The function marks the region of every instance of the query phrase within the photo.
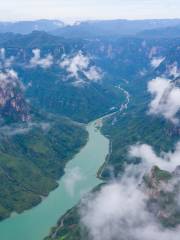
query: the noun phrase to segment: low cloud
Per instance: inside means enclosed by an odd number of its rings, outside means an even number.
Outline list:
[[[180,110],[180,88],[176,86],[173,82],[168,79],[164,78],[157,77],[148,83],[148,90],[151,94],[153,97],[153,99],[149,105],[149,114],[160,115],[171,121],[176,124],[179,123],[179,119],[177,118],[177,114]]]
[[[53,56],[50,54],[49,53],[46,57],[42,58],[41,57],[41,50],[39,49],[33,49],[32,52],[33,52],[33,56],[30,61],[30,67],[34,68],[39,66],[40,67],[44,69],[50,68],[53,64]]]
[[[157,221],[153,215],[147,210],[146,205],[147,197],[139,187],[137,179],[133,177],[130,179],[124,176],[123,182],[115,182],[104,187],[98,193],[90,195],[82,201],[81,216],[81,223],[85,226],[88,231],[89,235],[88,239],[95,240],[155,240],[159,239],[168,240],[179,240],[180,228],[168,229],[163,228]]]
[[[175,79],[179,77],[180,75],[180,69],[178,67],[177,62],[174,62],[172,65],[168,66],[168,72],[169,76],[175,78]]]
[[[98,68],[94,66],[93,66],[88,69],[90,70],[84,71],[83,70],[84,75],[91,81],[95,81],[94,82],[101,80],[102,76],[101,74],[101,70]]]
[[[2,48],[0,50],[0,59],[3,60],[5,59],[5,50],[6,49]]]
[[[151,48],[149,54],[149,58],[152,59],[156,54],[157,56],[158,51],[158,47],[155,46]]]
[[[152,58],[151,62],[151,66],[154,68],[156,68],[160,66],[160,64],[166,59],[163,57],[154,57],[156,58]]]
[[[73,196],[75,191],[76,185],[76,184],[84,179],[84,177],[81,172],[80,168],[76,167],[72,169],[68,169],[68,171],[64,180],[64,184],[67,192],[68,192],[70,196]]]
[[[71,57],[64,57],[62,61],[60,63],[60,67],[67,70],[66,71],[69,73],[69,78],[75,78],[77,83],[83,84],[85,81],[84,82],[84,77],[89,81],[95,81],[93,82],[99,81],[102,77],[102,73],[100,69],[98,67],[94,66],[90,66],[90,58],[84,55],[83,54],[80,50],[75,56]]]
[[[22,135],[27,134],[31,129],[32,131],[32,126],[30,125],[26,126],[6,126],[0,127],[0,130],[1,136],[9,136]]]
[[[112,182],[101,188],[101,190],[90,194],[83,198],[80,209],[81,222],[81,226],[85,226],[89,234],[88,239],[95,240],[155,240],[159,239],[168,240],[179,240],[180,231],[180,227],[170,228],[164,228],[160,223],[156,215],[149,211],[147,207],[147,202],[149,197],[146,191],[144,191],[141,185],[143,176],[151,169],[153,165],[158,165],[169,170],[173,170],[179,164],[180,154],[180,141],[176,146],[174,152],[162,153],[158,157],[150,146],[146,145],[136,145],[131,147],[130,152],[130,157],[137,157],[142,159],[141,163],[137,165],[132,165],[128,166],[121,180]]]
[[[17,72],[12,69],[8,69],[4,71],[0,71],[0,88],[5,90],[8,85],[12,85],[14,87],[18,86],[18,84],[21,89],[25,89],[22,83],[19,79]]]
[[[134,239],[135,233],[135,229],[136,231],[140,230],[140,225],[144,225],[148,218],[149,221],[149,216],[145,210],[144,196],[137,188],[134,183],[129,180],[129,181],[121,183],[115,182],[104,187],[97,193],[88,195],[88,198],[83,199],[81,211],[81,220],[83,225],[85,225],[89,233],[89,239],[94,240],[120,240]]]
[[[129,153],[131,157],[134,157],[139,158],[142,160],[142,164],[146,170],[150,169],[152,166],[156,165],[163,169],[169,171],[173,171],[179,164],[180,166],[180,141],[176,144],[174,152],[173,150],[167,153],[163,152],[160,153],[159,156],[158,156],[150,145],[144,144],[138,144],[131,147]]]
[[[19,124],[5,125],[0,127],[0,132],[1,136],[11,136],[20,135],[24,135],[28,133],[35,128],[39,128],[43,131],[48,131],[50,128],[50,124],[46,122],[42,122],[38,123],[34,122],[29,122],[25,124]]]
[[[69,72],[72,77],[79,78],[79,76],[78,72],[82,72],[83,70],[88,68],[89,64],[89,58],[83,55],[81,51],[77,53],[78,54],[72,57],[73,58],[69,57],[65,57],[61,63],[60,62],[60,67],[65,68]]]
[[[18,75],[15,71],[11,69],[11,70],[0,71],[0,78],[2,82],[12,81],[10,80],[12,79],[18,79]]]
[[[1,48],[0,51],[0,69],[3,70],[11,67],[14,61],[14,57],[12,56],[8,58],[6,56],[6,52],[5,48]]]

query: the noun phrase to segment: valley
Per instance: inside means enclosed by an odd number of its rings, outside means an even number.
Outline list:
[[[73,123],[69,119],[51,118],[47,119],[48,122],[42,122],[35,123],[29,126],[24,126],[21,124],[19,128],[17,126],[1,128],[1,139],[0,156],[1,160],[0,167],[1,182],[0,207],[0,219],[2,220],[10,216],[15,211],[20,213],[40,203],[42,199],[48,196],[49,192],[56,188],[58,186],[57,181],[64,173],[64,168],[68,160],[72,158],[85,144],[87,140],[87,133],[85,129]],[[74,141],[75,137],[79,140]]]
[[[169,21],[163,20],[83,22],[77,25],[67,26],[58,21],[42,21],[23,22],[14,24],[0,25],[0,193],[0,239],[7,240],[77,240],[83,239],[92,240],[154,240],[167,236],[173,240],[177,240],[180,213],[178,204],[180,193],[179,185],[180,121],[180,50],[179,19]],[[153,239],[147,238],[149,229],[156,234]],[[12,32],[5,32],[8,28]]]
[[[101,167],[105,160],[107,153],[108,155],[109,144],[108,140],[103,136],[97,128],[98,120],[88,124],[87,129],[89,135],[89,139],[86,145],[75,156],[71,161],[69,161],[65,168],[63,177],[58,181],[58,187],[45,198],[43,200],[39,205],[19,215],[18,214],[14,214],[8,219],[0,223],[0,237],[4,240],[8,240],[14,238],[20,240],[36,240],[43,239],[49,233],[49,229],[54,225],[55,225],[60,215],[62,215],[69,209],[78,203],[83,194],[86,193],[102,182],[97,177],[97,169]],[[30,229],[35,229],[31,232]]]

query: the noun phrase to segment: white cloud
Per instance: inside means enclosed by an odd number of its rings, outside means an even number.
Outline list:
[[[0,73],[0,85],[1,89],[5,89],[8,84],[13,84],[11,85],[16,86],[17,84],[18,77],[17,73],[13,70],[7,70],[3,72],[1,70]]]
[[[89,58],[83,55],[81,51],[79,51],[75,56],[71,58],[66,57],[60,64],[60,65],[62,68],[66,68],[68,72],[69,72],[71,76],[77,78],[79,77],[78,72],[88,68],[89,62]]]
[[[113,240],[111,239],[118,240],[121,235],[122,240],[126,239],[131,236],[132,238],[132,228],[136,221],[137,224],[144,223],[146,218],[148,217],[146,212],[144,211],[145,205],[143,201],[144,197],[140,191],[135,188],[134,184],[129,182],[122,184],[116,182],[106,186],[102,188],[102,190],[96,194],[89,195],[87,200],[85,197],[81,210],[82,222],[87,228],[90,235],[89,239],[96,240]],[[128,226],[128,228],[122,225],[124,220]]]
[[[166,59],[163,57],[156,57],[152,59],[151,62],[151,66],[154,68],[156,68],[160,66],[160,64]]]
[[[6,52],[5,48],[1,48],[0,51],[0,69],[6,69],[11,67],[14,60],[14,58],[12,55],[10,58],[6,58]]]
[[[67,171],[66,176],[64,180],[64,184],[67,192],[68,192],[70,196],[73,196],[74,194],[75,188],[77,183],[81,181],[81,180],[85,178],[84,177],[81,172],[80,168],[76,167],[72,169],[68,169],[68,173]]]
[[[60,63],[60,67],[67,70],[66,71],[69,73],[69,78],[74,78],[76,79],[75,84],[82,84],[85,82],[81,75],[84,75],[87,79],[89,81],[98,81],[102,78],[102,74],[100,69],[95,66],[90,66],[90,58],[84,55],[83,54],[80,50],[75,56],[71,57],[64,57],[62,61]]]
[[[33,122],[28,122],[25,124],[19,124],[5,125],[0,127],[0,132],[1,136],[11,136],[20,135],[24,135],[31,131],[34,128],[39,128],[43,130],[41,131],[48,131],[50,128],[50,124],[46,122],[39,122],[41,123]]]
[[[139,71],[139,75],[142,77],[146,75],[147,74],[147,70],[145,69],[143,69]]]
[[[28,133],[32,128],[32,126],[31,125],[25,126],[6,126],[8,125],[0,127],[0,130],[1,136],[9,136],[22,135]]]
[[[176,61],[175,63],[169,66],[168,67],[168,73],[170,77],[172,77],[176,78],[180,76],[180,69],[178,67]]]
[[[30,67],[36,67],[38,66],[43,68],[46,69],[52,66],[53,62],[53,56],[50,54],[49,53],[46,57],[42,58],[41,57],[41,50],[39,49],[33,49],[32,51],[34,56],[31,58],[30,63]]]
[[[151,59],[156,55],[158,51],[158,47],[155,46],[151,48],[149,54],[149,58]]]
[[[177,87],[168,79],[157,77],[149,82],[148,85],[148,90],[152,95],[154,97],[150,104],[149,105],[149,112],[150,114],[161,115],[167,119],[171,121],[176,124],[179,123],[179,119],[176,116],[180,109],[180,88]]]
[[[95,240],[140,240],[155,240],[159,239],[168,240],[179,240],[180,231],[180,227],[178,226],[174,228],[165,228],[159,223],[158,214],[162,209],[156,209],[156,213],[153,213],[148,210],[147,205],[151,192],[147,191],[142,184],[144,174],[150,171],[155,164],[161,168],[173,172],[180,163],[180,142],[178,142],[174,150],[166,153],[162,152],[159,156],[154,152],[151,146],[144,144],[138,144],[131,147],[129,153],[130,157],[137,157],[142,159],[141,164],[129,165],[120,181],[115,181],[102,187],[101,190],[94,193],[91,193],[84,197],[80,206],[81,225],[86,227],[90,235],[88,239]],[[179,179],[173,178],[172,180],[165,184],[158,186],[158,192],[160,187],[166,191],[174,191],[176,185]],[[176,204],[178,206],[178,199],[175,198]]]
[[[2,48],[0,50],[0,59],[4,60],[5,58],[5,50],[6,49]]]
[[[101,70],[95,66],[91,66],[93,67],[90,67],[90,69],[86,71],[83,71],[84,75],[90,80],[94,81],[98,81],[101,80],[102,77]]]
[[[166,229],[161,226],[156,217],[147,210],[146,202],[148,198],[147,194],[143,190],[139,184],[143,179],[136,176],[137,170],[142,167],[138,165],[138,168],[128,168],[121,182],[117,181],[107,185],[97,192],[87,195],[82,201],[80,210],[81,220],[81,225],[86,227],[90,235],[88,239],[95,240],[143,240],[155,240],[159,239],[168,240],[179,240],[180,228]]]
[[[179,165],[180,165],[180,141],[179,141],[176,146],[174,151],[166,152],[168,153],[163,152],[162,151],[158,157],[156,153],[155,153],[152,147],[146,144],[138,144],[131,147],[129,153],[131,157],[136,157],[142,159],[142,165],[144,168],[145,169],[149,169],[153,166],[156,165],[165,170],[172,171]]]

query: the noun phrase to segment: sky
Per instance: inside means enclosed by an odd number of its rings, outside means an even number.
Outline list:
[[[4,0],[6,1],[0,0],[0,20],[3,21],[31,20],[34,19],[60,19],[68,21],[94,19],[139,19],[180,18],[180,0]]]

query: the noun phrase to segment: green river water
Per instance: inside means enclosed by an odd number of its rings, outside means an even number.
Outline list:
[[[90,123],[87,127],[89,134],[89,140],[84,148],[70,161],[68,163],[66,167],[64,176],[60,179],[58,188],[49,194],[49,196],[42,201],[39,205],[21,214],[15,214],[10,218],[1,222],[0,223],[0,240],[41,240],[49,234],[50,228],[56,225],[57,221],[67,210],[71,208],[78,203],[83,194],[88,192],[101,182],[97,177],[97,172],[104,162],[109,150],[109,143],[108,139],[104,137],[96,127],[100,120]]]

